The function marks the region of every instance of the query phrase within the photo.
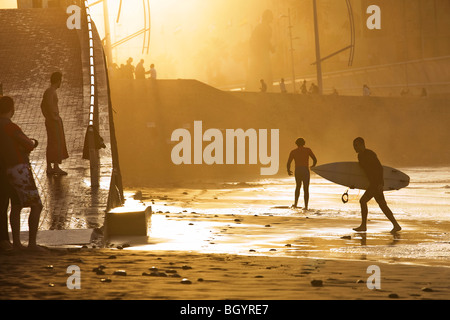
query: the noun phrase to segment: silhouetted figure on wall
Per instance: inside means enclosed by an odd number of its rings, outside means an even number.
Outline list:
[[[47,174],[63,175],[67,175],[67,172],[63,171],[59,166],[63,161],[69,157],[66,144],[63,122],[59,113],[58,98],[56,90],[60,88],[62,81],[62,75],[60,72],[56,72],[51,75],[51,85],[45,92],[41,104],[41,109],[45,119],[45,124],[47,132],[47,148],[46,152],[47,166]]]
[[[300,90],[301,94],[306,94],[308,93],[306,84],[306,80],[304,80],[301,86]]]
[[[309,90],[309,93],[314,95],[319,94],[319,90],[318,86],[313,83],[312,82]]]
[[[262,78],[260,81],[261,86],[260,88],[260,92],[267,92],[267,86],[264,80]]]
[[[133,59],[130,57],[127,61],[126,65],[123,68],[123,77],[126,79],[134,79],[134,76],[135,68],[132,64]]]
[[[249,61],[248,77],[246,89],[249,90],[257,90],[257,83],[259,79],[265,79],[268,85],[268,91],[271,91],[272,87],[273,79],[271,61],[271,55],[274,51],[274,48],[271,43],[272,33],[272,29],[271,24],[273,20],[273,12],[267,9],[262,16],[261,23],[257,25],[252,34],[249,43],[250,48]]]
[[[280,82],[280,89],[281,93],[287,93],[285,82],[285,81],[283,77]]]
[[[139,63],[136,65],[135,72],[135,78],[138,79],[145,79],[145,74],[144,59],[141,59]]]
[[[392,233],[402,230],[401,228],[387,204],[383,193],[384,183],[383,168],[376,154],[372,150],[366,149],[364,138],[359,137],[353,140],[353,145],[354,149],[358,154],[358,160],[361,167],[369,181],[369,186],[368,188],[360,200],[362,221],[360,226],[353,229],[356,231],[367,231],[367,224],[368,208],[367,203],[374,197],[385,216],[390,220],[393,225]]]
[[[150,65],[150,70],[145,73],[150,74],[150,78],[148,79],[152,80],[156,80],[157,78],[157,72],[155,68],[155,65],[153,64]]]
[[[428,93],[427,95],[427,91],[426,88],[422,88],[421,95],[419,96],[423,97],[427,97]]]
[[[298,138],[296,141],[297,148],[291,151],[287,164],[287,171],[290,177],[294,173],[290,170],[292,161],[295,161],[295,178],[296,182],[295,197],[294,201],[293,208],[297,208],[298,200],[300,194],[300,190],[303,183],[304,197],[304,209],[308,211],[309,195],[310,174],[309,165],[309,158],[312,158],[313,162],[312,167],[315,167],[317,163],[317,159],[311,149],[304,147],[306,141],[302,138]]]
[[[15,111],[13,98],[3,96],[0,100],[0,161],[4,176],[8,183],[8,195],[11,200],[11,208],[10,219],[13,241],[13,248],[20,250],[24,249],[20,239],[20,228],[21,224],[20,217],[21,210],[27,206],[31,209],[28,221],[29,229],[29,241],[28,248],[34,250],[42,250],[42,248],[38,247],[36,241],[40,215],[43,207],[34,179],[29,161],[29,153],[37,147],[38,143],[36,140],[28,138],[16,124],[11,121]],[[3,211],[1,223],[4,223]],[[4,232],[4,225],[1,226]]]

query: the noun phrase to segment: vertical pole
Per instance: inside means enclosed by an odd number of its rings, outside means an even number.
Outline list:
[[[105,49],[107,61],[108,66],[110,66],[112,62],[112,58],[111,37],[110,30],[109,15],[108,4],[108,0],[103,0],[103,12],[104,16],[105,32],[105,41],[106,41],[105,45]]]
[[[288,9],[289,30],[290,41],[291,53],[292,71],[293,90],[293,94],[294,93],[296,92],[295,75],[294,56],[293,42],[292,31],[291,18],[290,13],[290,9]]]
[[[317,11],[317,7],[316,0],[313,0],[314,22],[315,35],[316,57],[317,80],[318,84],[319,94],[322,95],[323,93],[322,69],[321,62],[320,46],[319,33],[318,22]]]

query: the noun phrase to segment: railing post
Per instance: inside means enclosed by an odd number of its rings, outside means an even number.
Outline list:
[[[91,187],[99,187],[100,171],[100,164],[99,151],[97,147],[94,127],[89,125],[88,132],[89,155],[90,161],[90,175]]]

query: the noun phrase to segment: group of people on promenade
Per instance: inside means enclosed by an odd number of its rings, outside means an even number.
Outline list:
[[[367,204],[373,197],[385,215],[393,225],[392,233],[399,232],[401,228],[387,204],[383,191],[384,183],[383,168],[375,152],[366,148],[364,139],[360,137],[354,139],[353,143],[353,147],[358,156],[359,163],[362,169],[369,181],[369,186],[360,200],[361,214],[361,225],[352,230],[362,232],[367,230],[368,205]],[[310,148],[305,147],[305,140],[299,137],[296,141],[297,148],[291,151],[288,159],[287,166],[288,175],[292,176],[291,165],[294,160],[295,164],[295,178],[296,184],[293,208],[298,208],[298,201],[301,189],[303,184],[304,198],[304,209],[308,211],[309,197],[310,171],[309,164],[310,157],[313,161],[312,167],[315,167],[317,163],[317,158]]]
[[[141,59],[139,63],[135,67],[133,64],[133,58],[130,57],[125,64],[121,64],[120,67],[115,63],[112,66],[111,71],[111,77],[121,79],[144,79],[157,80],[157,72],[153,63],[150,66],[150,68],[147,72],[144,66],[144,59]],[[147,74],[149,76],[147,79]]]
[[[34,179],[29,157],[30,153],[39,145],[38,141],[27,136],[18,125],[12,121],[15,111],[15,101],[9,96],[0,96],[0,227],[0,249],[5,250],[16,249],[20,250],[25,249],[21,242],[20,235],[20,214],[23,208],[30,208],[28,223],[29,227],[29,234],[28,249],[35,251],[43,250],[36,242],[39,220],[43,205]],[[62,73],[56,72],[50,76],[50,87],[44,92],[41,104],[41,110],[44,117],[47,136],[46,158],[47,166],[47,175],[68,175],[58,166],[69,157],[67,149],[63,124],[59,111],[57,91],[60,87],[62,82]],[[12,243],[10,242],[8,230],[8,212],[9,204],[11,204],[10,217],[10,222],[12,234]]]

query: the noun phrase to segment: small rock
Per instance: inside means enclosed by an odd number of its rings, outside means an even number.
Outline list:
[[[255,278],[264,278],[264,276],[260,275],[256,275]]]
[[[166,273],[173,274],[177,273],[177,270],[171,269],[169,269],[165,271]]]
[[[390,295],[387,297],[392,298],[394,299],[399,298],[398,294],[394,293],[390,293],[392,294],[388,294]]]
[[[157,272],[158,270],[158,268],[154,266],[153,266],[150,268],[148,269],[153,272]]]
[[[197,280],[198,282],[202,282],[205,280],[202,278],[198,278]]]
[[[284,245],[287,247],[291,247],[291,244],[287,243],[289,244]]]
[[[341,239],[343,239],[350,240],[351,238],[351,236],[342,236]]]
[[[49,270],[53,270],[54,269],[53,265],[47,265],[45,268]]]
[[[272,227],[270,226],[272,225],[269,224],[265,225],[265,227]]]
[[[184,278],[179,282],[182,284],[192,284],[192,283],[189,279],[185,278]]]
[[[421,289],[423,292],[433,292],[433,289],[428,287],[425,287]]]
[[[278,251],[275,249],[271,249],[268,251]]]
[[[48,285],[49,287],[53,287],[56,286],[52,283],[49,283]]]
[[[355,282],[359,284],[360,283],[365,283],[365,281],[361,279],[359,279]]]
[[[101,282],[106,283],[112,282],[113,281],[109,278],[103,278],[99,281]]]
[[[256,250],[252,249],[250,249],[249,252],[256,252]]]
[[[125,270],[117,270],[112,274],[115,275],[122,276],[126,276],[127,274]]]
[[[193,268],[187,265],[183,265],[182,268],[184,270],[192,269]]]
[[[315,287],[322,287],[323,285],[323,281],[321,280],[312,280],[311,283],[312,286]]]
[[[98,275],[104,275],[105,273],[102,269],[98,268],[94,268],[93,271]]]
[[[119,250],[123,250],[123,247],[120,245],[119,244],[116,248]]]
[[[107,258],[109,259],[114,259],[118,258],[114,255],[112,255]]]
[[[173,277],[177,278],[182,277],[177,273],[173,273],[175,274],[170,274],[169,277]]]

